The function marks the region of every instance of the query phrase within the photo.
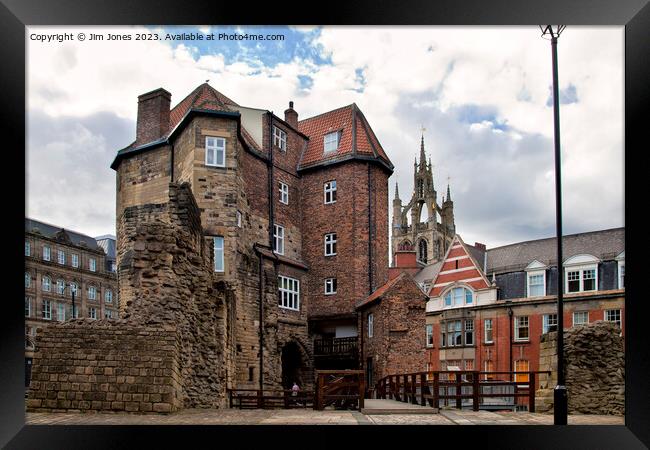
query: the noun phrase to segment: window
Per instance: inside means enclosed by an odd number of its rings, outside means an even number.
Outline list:
[[[95,272],[96,270],[96,259],[94,258],[90,258],[89,261],[89,269],[91,272]]]
[[[567,293],[597,290],[597,270],[595,266],[590,268],[585,268],[567,269],[566,276],[566,282],[565,289]]]
[[[43,249],[43,260],[48,261],[50,261],[51,257],[51,250],[49,246],[44,246]]]
[[[428,259],[428,245],[426,240],[422,239],[419,241],[418,248],[418,260],[421,262],[426,263]]]
[[[89,307],[88,312],[88,317],[92,319],[96,319],[97,317],[96,310],[97,309],[93,307]]]
[[[76,254],[72,254],[71,256],[72,262],[71,260],[72,266],[72,267],[77,268],[79,267],[79,256]]]
[[[279,201],[284,204],[288,204],[289,202],[289,190],[288,185],[282,182],[279,182],[279,192],[280,194]]]
[[[206,137],[206,165],[211,166],[221,167],[225,167],[225,154],[226,142],[225,138],[213,137]]]
[[[485,360],[484,363],[484,372],[494,372],[494,362],[491,360]],[[485,381],[486,380],[493,380],[495,379],[495,375],[490,373],[486,373],[484,376]]]
[[[31,317],[31,298],[26,296],[25,299],[25,317]]]
[[[104,317],[108,319],[111,319],[113,317],[112,312],[111,310],[106,309],[104,312]]]
[[[59,303],[57,306],[57,320],[60,321],[65,321],[66,319],[66,305],[63,303]]]
[[[280,255],[284,255],[284,228],[279,225],[274,225],[274,249],[273,247],[274,252]]]
[[[589,321],[588,312],[586,311],[577,311],[573,313],[573,326],[587,324]]]
[[[619,261],[618,264],[618,270],[619,268],[618,275],[619,275],[618,280],[618,288],[622,290],[625,286],[624,282],[625,270],[625,265],[624,261]]]
[[[105,303],[112,303],[112,290],[108,289],[105,292]]]
[[[324,183],[324,204],[331,204],[336,202],[336,198],[337,190],[336,180],[332,180]]]
[[[25,256],[31,256],[31,245],[29,241],[25,241]]]
[[[474,328],[474,324],[473,320],[466,320],[465,323],[465,345],[468,346],[474,345],[473,344]]]
[[[44,301],[43,299],[43,307],[42,311],[43,319],[50,320],[51,320],[51,306],[50,301],[45,299]]]
[[[515,341],[524,341],[529,339],[529,323],[528,316],[514,317],[515,324],[514,322],[515,334]]]
[[[329,278],[325,279],[325,294],[328,295],[335,294],[337,291],[337,279],[335,278]]]
[[[242,227],[242,215],[240,211],[236,211],[236,223],[237,227]]]
[[[221,236],[214,236],[214,272],[224,272],[224,238]]]
[[[76,319],[77,318],[79,318],[79,306],[75,306],[73,311],[72,309],[70,310],[73,312],[72,317]]]
[[[485,343],[492,343],[493,341],[493,326],[492,319],[485,319],[484,322],[484,339]]]
[[[299,280],[283,276],[279,276],[279,307],[294,310],[299,310],[300,304],[300,299]]]
[[[42,279],[42,290],[45,292],[50,292],[51,281],[49,277],[48,276],[44,276]]]
[[[425,329],[426,341],[426,346],[429,347],[433,347],[433,325],[431,324],[427,324]]]
[[[374,317],[373,313],[369,313],[367,317],[368,323],[368,337],[371,338],[373,337],[374,319]]]
[[[287,136],[285,132],[279,128],[274,126],[274,131],[273,135],[274,145],[275,145],[281,149],[282,151],[286,151],[286,148]]]
[[[473,304],[473,296],[472,291],[466,288],[462,287],[456,287],[447,292],[447,293],[444,297],[444,307],[450,307],[468,305]]]
[[[455,320],[451,321],[441,322],[441,347],[447,347],[462,346],[463,344],[462,338],[463,322],[462,320]]]
[[[26,288],[30,288],[31,286],[31,275],[29,272],[25,272],[25,286]]]
[[[58,280],[57,281],[57,293],[60,295],[64,295],[65,289],[65,284],[64,280],[60,279]]]
[[[61,250],[58,250],[57,253],[57,258],[58,264],[64,265],[65,263],[65,252]]]
[[[545,272],[536,272],[534,273],[528,273],[528,297],[545,296]]]
[[[92,286],[89,286],[88,289],[88,299],[91,300],[95,300],[96,298],[96,287]]]
[[[527,373],[529,370],[529,362],[526,360],[518,360],[514,362],[514,372],[525,372],[523,373],[515,373],[515,382],[520,383],[529,383],[529,374]]]
[[[339,141],[339,131],[335,132],[329,133],[324,136],[324,151],[326,152],[330,152],[335,151],[338,149]]]
[[[325,250],[324,252],[325,256],[332,256],[337,254],[336,244],[337,242],[337,237],[336,233],[330,233],[325,235]]]
[[[611,310],[605,310],[604,319],[605,321],[614,322],[620,329],[621,325],[621,310],[619,309],[613,309]]]
[[[558,318],[557,314],[547,314],[543,315],[543,328],[542,333],[545,334],[551,331],[557,331],[558,323]]]

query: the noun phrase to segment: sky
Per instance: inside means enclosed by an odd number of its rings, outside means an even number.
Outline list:
[[[109,167],[117,151],[134,141],[138,95],[162,87],[172,93],[172,107],[204,81],[241,105],[271,110],[281,117],[290,100],[302,119],[355,102],[360,107],[396,168],[389,180],[391,206],[397,182],[404,205],[409,202],[413,188],[413,165],[423,132],[427,157],[431,159],[439,202],[449,183],[454,206],[456,229],[466,243],[480,242],[492,247],[555,235],[555,197],[551,45],[535,27],[203,27],[28,27],[26,31],[27,55],[26,216],[90,235],[115,234],[115,172]],[[624,27],[567,27],[560,37],[558,46],[564,235],[624,226],[623,105]],[[284,40],[219,39],[219,33],[282,35]],[[168,40],[164,37],[185,32],[206,37],[213,33],[215,40]],[[74,40],[36,40],[36,35],[46,36],[71,32]],[[158,35],[159,40],[135,40],[136,34]],[[131,36],[131,40],[108,40],[108,36]],[[90,34],[103,35],[104,41],[90,40]]]

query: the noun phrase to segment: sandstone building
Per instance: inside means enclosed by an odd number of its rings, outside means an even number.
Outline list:
[[[358,368],[356,304],[386,282],[388,266],[388,179],[394,168],[361,110],[354,104],[299,121],[292,101],[281,119],[270,111],[240,105],[206,84],[201,85],[171,109],[171,94],[162,88],[139,96],[136,140],[128,147],[119,151],[112,165],[117,174],[117,260],[123,312],[137,303],[143,285],[134,278],[131,241],[127,221],[135,225],[152,222],[150,208],[167,202],[170,183],[187,183],[199,209],[203,237],[212,257],[211,281],[230,294],[222,312],[227,339],[223,352],[228,388],[290,387],[293,381],[310,386],[313,368]]]
[[[94,238],[80,233],[32,219],[25,218],[25,343],[26,385],[29,384],[32,360],[34,356],[36,330],[53,322],[62,322],[75,317],[87,317],[92,319],[111,318],[118,318],[117,278],[115,271],[111,271],[107,261],[110,257]],[[106,235],[101,241],[107,246],[114,245],[114,239]],[[75,311],[74,317],[72,297],[74,291]]]

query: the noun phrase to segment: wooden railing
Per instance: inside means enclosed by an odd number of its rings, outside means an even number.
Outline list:
[[[462,409],[464,402],[467,407],[471,404],[473,410],[496,408],[514,408],[519,398],[527,398],[528,412],[535,412],[535,392],[540,374],[550,374],[550,371],[508,372],[450,371],[431,371],[387,376],[379,380],[375,387],[376,398],[389,399],[426,406],[439,407],[452,401],[456,408]],[[527,381],[510,381],[518,377],[527,377]],[[506,399],[503,403],[489,402],[495,399]]]
[[[314,406],[314,391],[298,391],[295,396],[291,390],[266,390],[244,389],[234,389],[228,391],[230,408],[249,409],[279,409],[310,408]]]
[[[353,355],[356,355],[358,347],[358,337],[350,337],[348,338],[340,338],[318,339],[314,340],[314,355],[319,356]]]
[[[328,406],[333,406],[339,409],[356,409],[361,410],[364,406],[365,378],[365,371],[361,370],[316,370],[316,388],[314,402],[314,409],[321,410]]]

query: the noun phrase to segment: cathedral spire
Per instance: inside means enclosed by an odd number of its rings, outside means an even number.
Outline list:
[[[447,190],[446,201],[451,201],[450,189],[449,180],[449,176],[448,178],[448,183]]]
[[[399,199],[399,195],[398,184],[396,181],[395,185],[396,183],[395,194],[395,199]]]
[[[424,137],[422,132],[421,141],[420,161],[421,166],[426,166],[426,159],[424,147]],[[424,129],[423,127],[423,131],[424,133]]]

